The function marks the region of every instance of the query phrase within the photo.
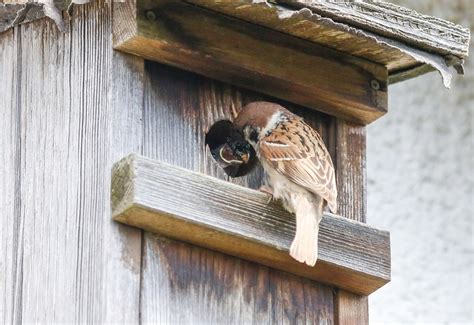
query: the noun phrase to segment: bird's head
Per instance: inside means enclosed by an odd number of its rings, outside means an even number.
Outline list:
[[[211,128],[206,135],[206,143],[209,147],[212,155],[219,165],[230,177],[237,177],[246,175],[255,167],[258,161],[257,155],[255,150],[257,142],[268,133],[281,121],[284,114],[291,114],[289,111],[277,104],[266,102],[253,102],[243,107],[233,123],[226,120],[216,122]]]
[[[233,125],[236,134],[240,133],[240,137],[244,139],[254,147],[259,140],[270,132],[281,119],[283,113],[290,113],[284,108],[278,104],[267,102],[253,102],[243,107],[241,111],[236,118]]]

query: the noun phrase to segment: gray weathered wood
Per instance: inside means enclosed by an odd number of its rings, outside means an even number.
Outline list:
[[[470,33],[469,29],[439,18],[421,14],[409,9],[388,2],[356,1],[329,1],[325,2],[319,1],[295,0],[276,0],[276,2],[300,8],[308,8],[314,12],[337,21],[395,39],[425,50],[446,55],[452,54],[462,58],[468,56]]]
[[[103,233],[103,258],[104,286],[102,290],[105,294],[102,315],[102,321],[113,323],[136,323],[139,318],[139,310],[141,257],[142,231],[114,224],[109,220],[104,222]],[[109,149],[107,165],[124,155],[124,151],[133,150],[137,152],[141,151],[143,138],[142,106],[144,86],[144,59],[114,51],[112,55],[112,62],[109,82],[111,86],[109,110],[109,137],[108,141]],[[111,174],[107,173],[103,175],[110,181]],[[110,200],[104,203],[110,205]],[[109,211],[104,212],[107,216]]]
[[[115,220],[134,226],[216,250],[330,284],[361,294],[369,294],[389,281],[390,273],[389,234],[337,216],[325,215],[321,223],[320,234],[320,253],[317,267],[309,267],[290,258],[288,252],[294,234],[295,224],[294,218],[277,204],[266,205],[267,196],[262,193],[232,184],[204,175],[138,156],[132,155],[119,162],[114,169],[112,183],[112,213]]]
[[[0,37],[0,80],[4,86],[0,102],[1,127],[0,132],[0,159],[6,159],[0,172],[2,179],[0,183],[2,215],[0,219],[1,230],[0,263],[0,319],[6,323],[81,323],[120,322],[137,323],[139,318],[140,231],[110,221],[110,169],[114,160],[131,150],[139,150],[142,133],[140,126],[141,118],[143,60],[136,57],[113,53],[111,42],[111,4],[97,3],[75,7],[69,33],[60,33],[51,20],[41,20],[15,28]]]
[[[23,221],[18,194],[20,190],[20,153],[21,147],[19,141],[21,132],[19,123],[20,119],[19,100],[16,90],[20,76],[17,68],[21,51],[18,45],[20,34],[18,30],[12,30],[0,35],[0,84],[2,85],[0,105],[0,166],[0,206],[1,210],[0,225],[0,298],[0,318],[3,323],[21,323],[21,293],[23,277],[22,268],[22,252],[24,248],[23,233]]]
[[[314,13],[365,31],[369,30],[379,35],[384,35],[429,51],[446,55],[452,54],[462,58],[467,57],[469,44],[469,29],[438,18],[420,14],[412,10],[385,2],[331,2],[296,0],[256,1],[249,0],[236,2],[231,0],[221,1],[185,0],[188,2],[207,7],[210,10],[223,12],[247,20],[254,20],[254,23],[277,29],[284,28],[287,33],[295,35],[303,30],[295,24],[305,24],[304,16],[309,17],[308,12],[302,13],[297,9],[308,9]],[[6,0],[4,4],[0,4],[0,32],[25,21],[30,21],[45,16],[41,1],[17,1],[10,1]],[[298,21],[294,21],[292,26],[289,30],[287,26],[278,26],[272,16],[267,14],[271,11],[277,11],[280,25],[288,25],[284,18],[301,15]],[[67,8],[72,0],[55,0],[54,4],[58,10]],[[74,1],[80,3],[88,1]],[[336,30],[336,25],[331,27]],[[246,12],[250,14],[242,16]]]
[[[125,12],[114,20],[118,26],[114,35],[116,49],[175,66],[250,89],[257,89],[261,92],[321,111],[361,123],[369,123],[385,113],[387,104],[387,71],[384,66],[293,37],[207,10],[179,1],[144,1],[138,0],[136,6],[136,16],[131,9]],[[380,86],[376,88],[367,87],[374,79]]]

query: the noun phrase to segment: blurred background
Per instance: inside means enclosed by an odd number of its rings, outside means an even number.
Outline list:
[[[425,323],[446,324],[473,324],[473,291],[474,241],[473,237],[474,207],[474,130],[474,89],[473,48],[471,38],[470,55],[467,61],[465,77],[455,76],[450,90],[444,88],[438,73],[432,73],[390,87],[389,98],[389,113],[368,127],[367,141],[368,201],[368,223],[375,227],[391,231],[392,249],[392,281],[369,297],[370,324],[390,323],[403,324]],[[470,28],[473,34],[474,1],[410,0],[392,2],[410,8],[422,13],[446,19]]]

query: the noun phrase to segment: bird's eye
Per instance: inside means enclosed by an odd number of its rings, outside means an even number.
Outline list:
[[[248,140],[255,142],[255,143],[258,142],[258,138],[259,130],[249,125],[247,125],[244,130],[244,134],[247,141],[250,141]]]

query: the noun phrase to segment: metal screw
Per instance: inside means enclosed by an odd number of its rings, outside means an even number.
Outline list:
[[[380,88],[380,85],[378,81],[374,79],[370,81],[370,85],[372,89],[377,90],[381,89]]]
[[[146,12],[146,18],[151,21],[155,21],[156,19],[156,15],[154,11],[153,10],[149,10],[147,11]]]

